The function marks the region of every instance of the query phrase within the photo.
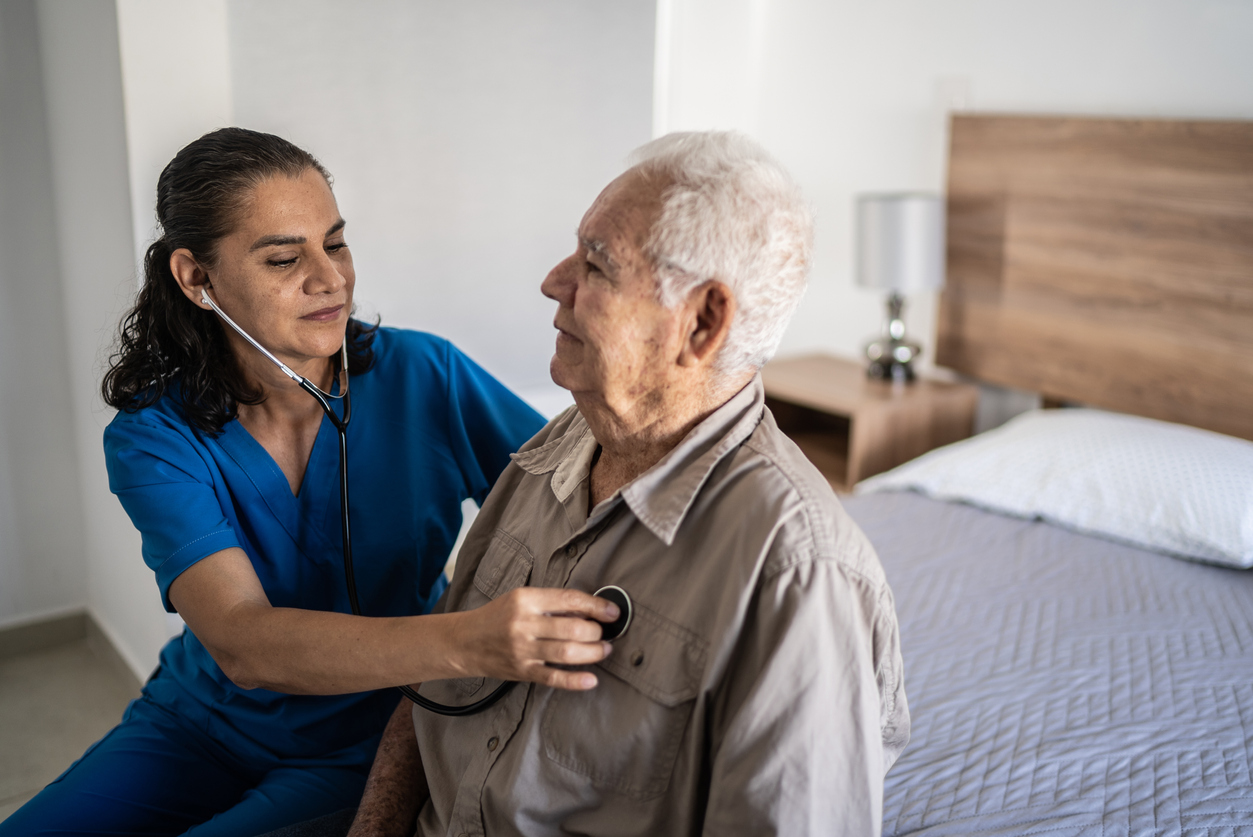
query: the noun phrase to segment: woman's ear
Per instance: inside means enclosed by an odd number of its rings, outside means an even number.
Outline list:
[[[736,312],[736,300],[729,287],[714,279],[695,289],[688,298],[687,304],[690,329],[679,357],[679,363],[683,366],[695,366],[713,361],[725,341]]]
[[[188,249],[182,247],[172,252],[169,259],[169,265],[170,271],[185,296],[194,303],[197,307],[208,308],[201,298],[201,289],[210,286],[207,272],[202,268]]]

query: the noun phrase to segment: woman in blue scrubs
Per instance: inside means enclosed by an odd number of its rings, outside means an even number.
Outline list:
[[[280,138],[241,129],[222,129],[187,145],[165,168],[158,183],[157,216],[164,232],[146,253],[144,286],[126,319],[102,392],[119,412],[104,434],[110,485],[142,535],[143,552],[168,610],[180,612],[189,628],[164,647],[158,668],[119,725],[47,788],[0,826],[0,835],[70,834],[253,835],[357,805],[381,733],[400,697],[394,686],[450,677],[480,676],[533,681],[571,689],[594,687],[594,676],[547,664],[596,662],[609,652],[593,619],[613,620],[613,605],[575,591],[522,588],[470,613],[425,616],[444,588],[443,565],[459,529],[464,498],[482,500],[514,451],[543,425],[541,417],[445,340],[424,333],[368,326],[351,318],[355,274],[342,220],[323,167],[309,154]],[[347,337],[353,418],[347,430],[356,575],[364,616],[351,616],[343,575],[336,433],[316,402],[223,323],[201,297],[202,290],[261,345],[327,392],[338,393],[340,345]]]

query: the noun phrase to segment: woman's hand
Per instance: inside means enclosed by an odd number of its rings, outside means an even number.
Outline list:
[[[607,657],[613,646],[601,640],[601,622],[611,622],[618,617],[618,608],[613,603],[576,590],[522,587],[514,590],[474,610],[449,615],[457,618],[454,637],[461,650],[455,657],[465,665],[465,676],[485,676],[497,679],[534,682],[551,687],[575,690],[587,690],[596,687],[597,679],[592,672],[567,670],[559,667],[592,664]]]

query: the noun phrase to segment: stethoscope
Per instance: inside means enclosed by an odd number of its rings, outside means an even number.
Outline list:
[[[341,348],[340,359],[343,387],[338,395],[326,392],[288,367],[239,326],[208,296],[206,287],[201,286],[201,298],[222,320],[301,388],[316,400],[337,432],[339,443],[339,481],[345,580],[351,609],[354,615],[361,615],[354,573],[349,522],[349,498],[346,431],[351,417],[351,398],[349,388],[347,341],[346,334]],[[424,697],[408,685],[396,687],[419,707],[446,716],[467,716],[482,712],[497,702],[514,686],[516,681],[505,681],[487,696],[473,703],[462,706],[441,704]],[[633,609],[630,597],[622,588],[612,585],[600,588],[594,595],[612,601],[619,609],[619,616],[613,623],[602,623],[602,640],[613,641],[622,635],[630,625]],[[342,420],[331,407],[331,400],[342,400],[344,407]]]

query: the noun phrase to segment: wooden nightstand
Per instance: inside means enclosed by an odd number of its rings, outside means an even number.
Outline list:
[[[782,430],[791,437],[839,492],[848,492],[860,480],[901,464],[932,449],[971,436],[978,397],[977,387],[966,384],[920,379],[905,385],[869,379],[862,364],[822,354],[772,361],[761,370],[768,404]]]

